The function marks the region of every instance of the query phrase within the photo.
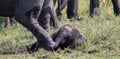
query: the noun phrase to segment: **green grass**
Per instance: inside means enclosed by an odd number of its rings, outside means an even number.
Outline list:
[[[71,52],[73,53],[67,53],[67,48],[59,53],[55,52],[51,52],[41,49],[37,52],[32,54],[24,53],[19,53],[17,54],[11,53],[15,51],[20,47],[35,42],[36,39],[35,38],[27,29],[20,25],[19,26],[18,28],[13,29],[3,28],[4,24],[3,20],[0,20],[0,59],[41,59],[45,58],[52,59],[120,59],[120,17],[118,16],[119,17],[114,16],[113,12],[112,5],[108,7],[109,6],[100,5],[101,15],[101,16],[94,18],[90,18],[89,15],[89,0],[83,0],[79,1],[79,15],[85,19],[81,21],[70,22],[68,19],[66,19],[65,9],[63,12],[64,16],[62,19],[61,23],[64,24],[71,24],[80,31],[80,32],[84,37],[88,39],[88,42]],[[52,33],[57,29],[49,29],[50,33]],[[89,51],[97,51],[96,53],[90,54],[87,52],[91,52]],[[7,54],[2,54],[5,53]],[[8,51],[8,55],[7,53]]]

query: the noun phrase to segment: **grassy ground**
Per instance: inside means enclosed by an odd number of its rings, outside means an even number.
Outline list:
[[[88,39],[88,42],[85,44],[79,47],[73,51],[71,52],[69,52],[67,48],[65,50],[58,53],[56,52],[53,53],[53,52],[46,51],[42,49],[41,49],[37,52],[32,54],[24,53],[16,53],[15,55],[14,51],[15,51],[20,47],[35,42],[35,38],[27,29],[20,25],[19,26],[19,27],[14,29],[2,28],[4,24],[2,20],[0,20],[0,59],[120,59],[120,25],[120,17],[118,17],[114,16],[113,12],[112,5],[107,7],[101,4],[101,8],[100,6],[101,12],[101,16],[99,17],[94,18],[90,18],[88,15],[89,9],[89,0],[81,0],[83,1],[79,1],[79,15],[85,19],[81,21],[70,22],[68,21],[70,20],[66,19],[65,10],[63,11],[64,17],[61,18],[64,19],[60,22],[63,24],[71,24],[80,31],[81,34]],[[50,33],[52,33],[57,29],[49,29]]]

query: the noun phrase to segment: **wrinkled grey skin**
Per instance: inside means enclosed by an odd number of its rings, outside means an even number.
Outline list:
[[[39,21],[40,25],[46,30],[48,31],[48,27],[50,27],[50,22],[52,22],[52,23],[55,28],[59,28],[60,26],[60,22],[59,22],[55,11],[54,8],[53,0],[45,0],[45,2],[44,2],[42,10],[38,21]]]
[[[14,16],[17,22],[18,21],[20,23],[29,30],[30,30],[37,39],[36,45],[34,46],[34,44],[32,45],[31,46],[30,49],[34,51],[35,51],[39,50],[37,49],[41,47],[47,50],[51,50],[51,46],[52,48],[55,44],[55,41],[54,43],[48,32],[43,29],[39,24],[38,19],[40,14],[42,10],[43,5],[45,1],[46,0],[1,0],[0,5],[0,16],[7,16],[9,17]],[[33,47],[35,48],[31,48],[32,47],[35,46]]]

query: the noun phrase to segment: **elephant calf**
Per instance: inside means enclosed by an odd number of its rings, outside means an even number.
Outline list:
[[[63,49],[68,47],[72,49],[76,48],[77,46],[81,45],[87,41],[87,39],[86,39],[82,36],[78,30],[69,24],[67,24],[63,26],[57,31],[51,35],[52,39],[54,40],[56,44],[54,48],[56,50],[59,48]]]

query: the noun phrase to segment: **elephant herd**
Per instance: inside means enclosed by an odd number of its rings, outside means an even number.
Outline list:
[[[81,17],[78,16],[78,0],[58,0],[58,7],[56,11],[54,10],[54,6],[56,2],[56,0],[1,0],[0,3],[0,16],[7,17],[14,17],[16,21],[23,25],[25,27],[30,31],[31,31],[34,36],[35,36],[37,40],[36,42],[32,44],[27,46],[28,51],[29,50],[36,51],[40,48],[44,48],[46,50],[54,50],[52,49],[56,48],[60,46],[62,48],[63,48],[62,46],[67,43],[65,39],[67,38],[67,39],[69,38],[74,40],[69,42],[72,43],[67,45],[69,45],[73,47],[73,46],[76,47],[74,46],[80,43],[81,45],[83,41],[81,34],[77,31],[78,30],[69,25],[65,26],[61,26],[59,21],[57,17],[58,16],[63,14],[61,12],[67,4],[68,8],[67,6],[67,17],[71,19],[81,20]],[[90,0],[90,16],[99,15],[99,0]],[[120,13],[120,0],[111,0],[113,4],[113,8],[114,12],[115,15],[119,15]],[[48,28],[50,25],[51,23],[53,26],[57,28],[61,27],[59,30],[60,31],[58,31],[51,36],[48,32]],[[75,37],[73,37],[71,33],[73,33],[77,36]],[[62,36],[65,35],[65,37]],[[60,29],[62,28],[62,30]],[[64,42],[65,40],[65,44]],[[72,44],[73,43],[75,44]]]

